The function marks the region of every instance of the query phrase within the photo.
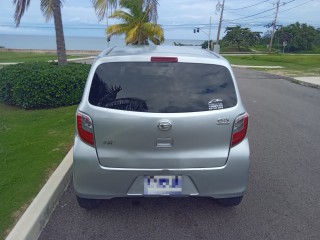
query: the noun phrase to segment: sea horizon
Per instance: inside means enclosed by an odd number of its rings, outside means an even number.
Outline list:
[[[56,50],[56,41],[55,36],[49,35],[26,35],[4,34],[0,34],[0,46],[10,49],[31,49]],[[87,50],[100,51],[108,47],[119,46],[126,46],[124,37],[112,37],[110,42],[108,44],[106,37],[79,36],[65,36],[66,50]],[[188,45],[197,46],[201,45],[205,40],[183,39],[166,39],[162,45],[174,45],[174,42]]]

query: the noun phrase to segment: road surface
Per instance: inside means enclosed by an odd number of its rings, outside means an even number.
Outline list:
[[[244,69],[235,69],[243,101],[250,115],[249,126],[249,138],[251,146],[251,160],[249,184],[247,192],[241,205],[230,209],[221,207],[213,200],[209,198],[134,198],[114,199],[106,202],[97,210],[88,211],[78,208],[71,183],[41,235],[39,240],[62,239],[212,239],[312,239],[316,240],[320,239],[320,129],[319,125],[320,115],[320,90],[301,86],[268,74]]]

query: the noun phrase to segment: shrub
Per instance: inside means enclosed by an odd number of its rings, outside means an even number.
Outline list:
[[[63,67],[58,67],[57,63],[36,62],[38,63],[24,63],[5,67],[0,70],[0,101],[12,105],[19,106],[26,109],[37,109],[50,108],[73,105],[80,102],[85,83],[90,67],[91,65],[75,63],[70,63]]]

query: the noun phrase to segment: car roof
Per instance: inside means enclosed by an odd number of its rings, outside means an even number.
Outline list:
[[[99,58],[111,56],[128,56],[132,55],[151,56],[159,56],[157,57],[166,56],[174,56],[178,57],[180,56],[193,57],[197,57],[215,59],[225,59],[217,54],[213,52],[206,50],[202,49],[199,47],[172,46],[167,46],[149,45],[147,46],[133,46],[117,47],[109,48],[102,52],[98,57]]]

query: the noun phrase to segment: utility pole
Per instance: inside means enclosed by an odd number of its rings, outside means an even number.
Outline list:
[[[269,47],[269,54],[271,53],[272,49],[273,40],[276,27],[277,20],[279,7],[280,5],[280,0],[278,0],[276,4],[276,10],[275,19],[273,23],[271,24],[273,24],[273,28],[271,37]]]
[[[221,9],[222,7],[221,11],[219,25],[218,29],[217,38],[216,44],[219,45],[220,31],[221,31],[223,16],[224,8],[225,0],[223,0],[222,6]],[[221,2],[217,3],[220,4],[220,3]]]
[[[210,50],[210,44],[211,32],[212,18],[210,15],[210,23],[209,27],[210,25],[209,30],[209,36],[208,47],[209,52]]]
[[[219,24],[217,36],[217,40],[214,48],[214,52],[219,53],[220,51],[219,38],[220,40],[220,33],[222,25],[223,15],[224,10],[225,0],[223,0],[222,5],[220,4],[220,0],[216,6],[216,8],[219,12],[221,7],[221,11]]]
[[[107,13],[106,17],[107,31],[107,47],[109,47],[109,43],[111,38],[111,35],[109,38],[108,32],[108,28],[109,26],[108,21],[108,17],[109,13],[108,8],[109,2],[107,5]]]

